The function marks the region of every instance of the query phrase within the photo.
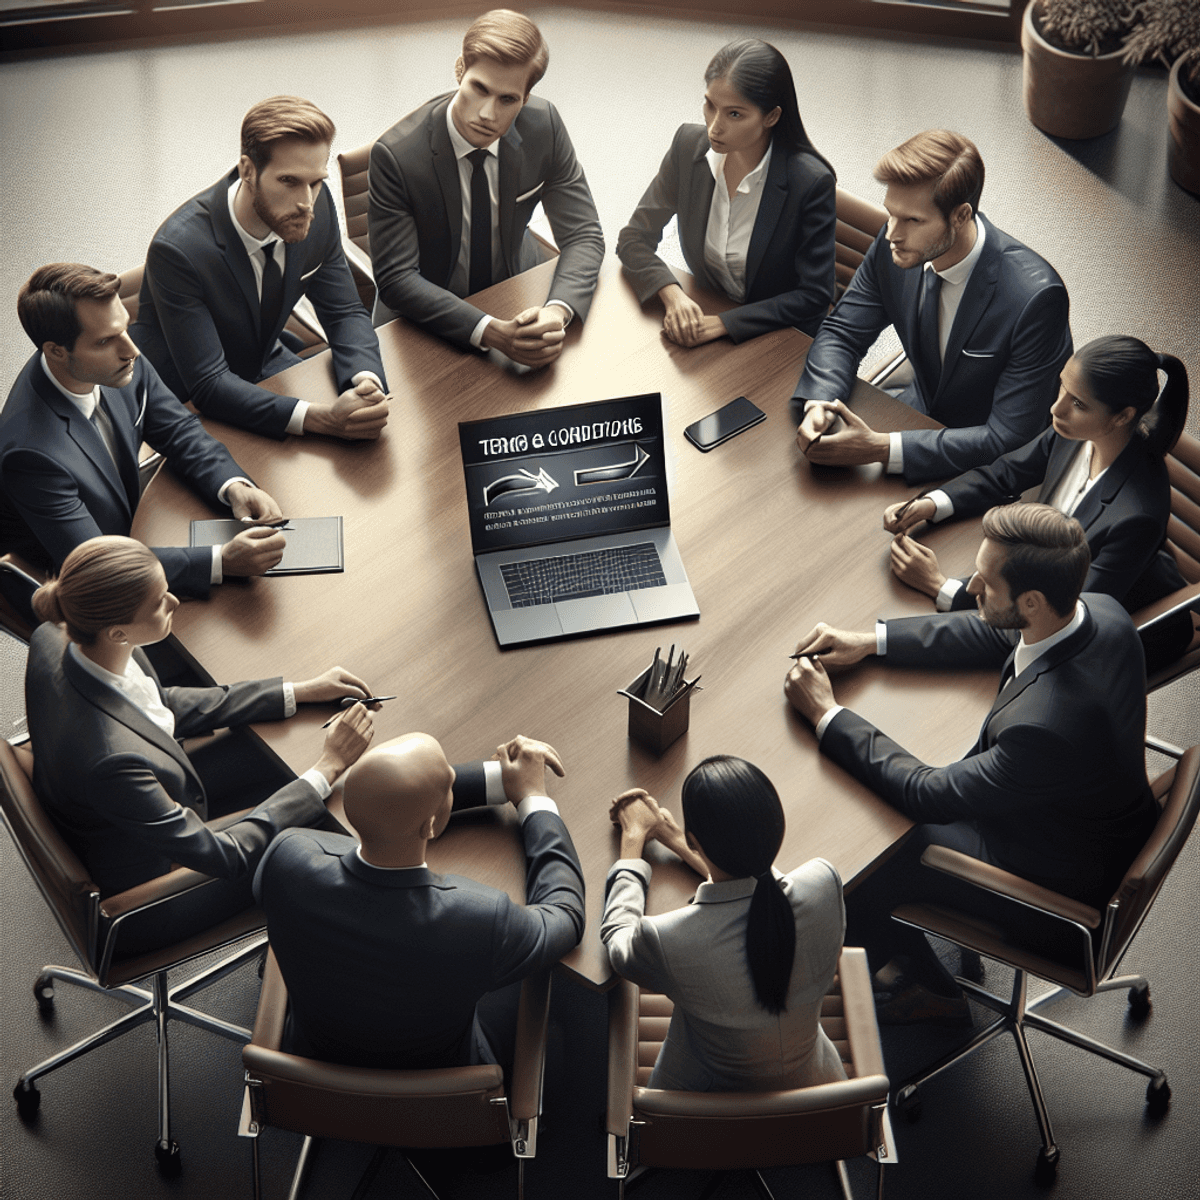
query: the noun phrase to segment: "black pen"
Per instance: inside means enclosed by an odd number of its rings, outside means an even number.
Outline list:
[[[346,697],[340,702],[340,708],[344,711],[356,704],[360,703],[366,706],[396,699],[395,695],[389,696],[378,696],[362,698]],[[340,711],[322,725],[322,729],[327,728],[341,715]]]
[[[814,659],[825,656],[833,652],[831,650],[799,653],[794,653],[788,656],[791,660],[797,660],[804,658]]]

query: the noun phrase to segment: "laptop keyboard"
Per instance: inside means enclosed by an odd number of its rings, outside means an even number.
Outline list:
[[[583,598],[667,585],[656,548],[652,542],[506,564],[499,567],[513,608],[546,604],[561,600]]]

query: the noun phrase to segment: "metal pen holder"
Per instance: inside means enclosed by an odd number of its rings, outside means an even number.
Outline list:
[[[657,753],[662,753],[688,730],[690,718],[690,702],[694,681],[687,681],[662,713],[646,703],[638,693],[643,692],[653,666],[651,665],[626,687],[617,693],[629,699],[628,736]]]

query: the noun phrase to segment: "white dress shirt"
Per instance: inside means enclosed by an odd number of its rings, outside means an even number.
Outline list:
[[[281,238],[272,229],[263,239],[256,238],[245,230],[238,220],[235,210],[235,199],[241,184],[238,178],[231,183],[227,193],[228,210],[234,228],[245,248],[254,272],[258,296],[261,304],[262,283],[265,260],[264,246],[277,244],[284,245]],[[310,403],[298,399],[284,431],[288,434],[300,436],[304,433],[304,422]],[[352,375],[352,382],[357,383],[366,378],[372,379],[382,391],[382,382],[373,371],[365,370]],[[286,248],[284,255],[272,250],[273,259],[277,263],[282,277],[285,267]]]
[[[467,295],[470,276],[469,263],[472,221],[471,202],[471,184],[474,168],[468,157],[477,147],[468,142],[457,129],[451,114],[452,103],[446,110],[446,124],[458,167],[462,208],[461,236],[459,254],[448,284],[448,290],[459,296]],[[506,271],[500,234],[498,181],[499,171],[499,138],[486,147],[488,156],[485,165],[491,203],[491,218],[492,278],[494,282],[503,279]],[[484,331],[494,318],[489,314],[484,314],[471,333],[470,345],[481,349]],[[567,315],[564,327],[574,317],[574,311],[566,302],[551,298],[546,301],[546,306],[555,305],[564,309]]]
[[[733,194],[729,192],[724,171],[727,156],[710,149],[705,156],[714,178],[714,186],[704,244],[704,257],[706,266],[728,296],[739,303],[746,299],[746,266],[749,246],[761,201],[774,143],[769,142],[765,153],[757,165],[742,180]]]

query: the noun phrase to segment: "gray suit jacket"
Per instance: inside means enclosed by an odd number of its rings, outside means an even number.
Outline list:
[[[984,247],[965,288],[949,339],[935,390],[919,353],[918,312],[922,270],[896,267],[883,229],[867,253],[845,294],[825,320],[811,347],[795,391],[796,398],[822,400],[850,397],[860,360],[883,330],[892,324],[914,367],[915,382],[900,398],[945,425],[946,429],[903,431],[904,479],[913,484],[944,478],[992,461],[1031,440],[1047,426],[1061,368],[1072,352],[1067,291],[1056,271],[1039,255],[988,222]]]
[[[378,297],[374,318],[377,325],[398,315],[425,326],[431,332],[465,346],[484,313],[447,290],[461,245],[462,199],[458,168],[446,124],[446,110],[452,96],[442,95],[421,106],[386,131],[372,147],[369,169],[369,236]],[[499,229],[507,278],[538,264],[537,253],[526,228],[537,203],[542,202],[560,251],[548,297],[568,303],[580,321],[586,318],[604,254],[604,242],[593,199],[567,133],[553,104],[531,96],[499,143]]]
[[[839,1055],[818,1023],[822,1003],[835,974],[845,928],[841,881],[834,867],[823,859],[810,860],[781,879],[796,918],[796,951],[785,1011],[773,1015],[758,1004],[746,964],[745,931],[755,879],[701,884],[691,905],[653,917],[643,916],[651,866],[642,860],[620,860],[611,868],[601,934],[615,971],[642,987],[668,995],[676,1004],[668,1032],[650,1080],[650,1087],[694,1091],[790,1089],[845,1078]]]
[[[224,879],[248,874],[274,835],[287,826],[314,823],[325,817],[326,807],[310,783],[296,779],[237,822],[218,831],[206,825],[207,803],[203,787],[181,746],[126,699],[82,669],[68,652],[69,641],[61,628],[46,622],[33,633],[26,675],[26,705],[34,759],[34,787],[52,819],[82,859],[104,896],[119,892],[167,872],[176,863]],[[177,738],[199,736],[218,728],[283,718],[282,680],[274,679],[208,688],[160,688],[164,704],[175,713]],[[157,683],[152,667],[140,650],[133,651],[141,667]]]
[[[772,156],[747,254],[745,303],[719,315],[734,343],[789,325],[814,336],[834,297],[835,221],[835,177],[820,159],[801,150],[787,155],[777,147]],[[617,254],[632,278],[639,300],[643,303],[665,286],[678,282],[672,270],[655,254],[664,226],[677,214],[680,243],[688,269],[706,289],[721,291],[706,266],[704,246],[715,181],[706,159],[710,145],[704,125],[685,124],[679,128],[656,176],[617,241]]]

